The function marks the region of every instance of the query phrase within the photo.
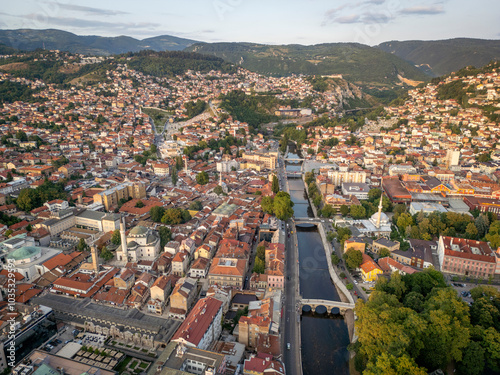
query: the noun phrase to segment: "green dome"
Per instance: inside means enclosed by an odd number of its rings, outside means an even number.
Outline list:
[[[143,226],[137,226],[130,230],[129,235],[137,236],[141,235],[145,235],[147,233],[148,229]]]
[[[8,254],[6,258],[8,259],[12,259],[16,261],[31,258],[41,252],[41,249],[37,247],[31,246],[25,246],[15,250],[9,254]]]

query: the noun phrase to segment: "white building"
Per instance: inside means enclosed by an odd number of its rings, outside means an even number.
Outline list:
[[[155,260],[158,256],[160,252],[160,239],[158,234],[150,229],[142,226],[136,226],[130,230],[128,236],[125,236],[125,230],[123,226],[120,229],[122,241],[122,244],[117,252],[117,260],[136,262],[140,260]]]
[[[214,341],[217,340],[222,330],[222,315],[223,311],[222,307],[223,303],[215,298],[207,297],[198,301],[181,325],[174,335],[171,341],[180,343],[190,347],[195,347],[206,351]]]

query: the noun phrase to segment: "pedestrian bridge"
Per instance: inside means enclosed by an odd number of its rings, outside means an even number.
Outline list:
[[[301,311],[302,313],[304,306],[308,306],[312,309],[310,310],[319,313],[318,308],[321,306],[326,308],[326,310],[333,314],[340,314],[344,315],[347,310],[355,309],[355,304],[338,301],[334,301],[317,299],[300,299],[300,303]]]

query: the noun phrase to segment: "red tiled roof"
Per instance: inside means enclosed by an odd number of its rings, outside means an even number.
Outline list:
[[[211,297],[207,297],[198,301],[194,307],[173,336],[172,341],[183,339],[191,343],[196,346],[198,345],[208,329],[210,327],[222,305],[223,302]]]

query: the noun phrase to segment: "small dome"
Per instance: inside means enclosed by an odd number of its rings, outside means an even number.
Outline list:
[[[148,229],[146,227],[142,226],[136,226],[130,230],[129,235],[136,236],[140,236],[145,235],[148,231]]]
[[[134,248],[138,246],[137,242],[133,241],[129,242],[128,241],[127,247],[130,248]]]
[[[389,223],[389,219],[387,215],[386,214],[382,212],[380,218],[380,224],[387,224]],[[377,212],[371,216],[370,221],[375,224],[377,223],[379,213]]]

